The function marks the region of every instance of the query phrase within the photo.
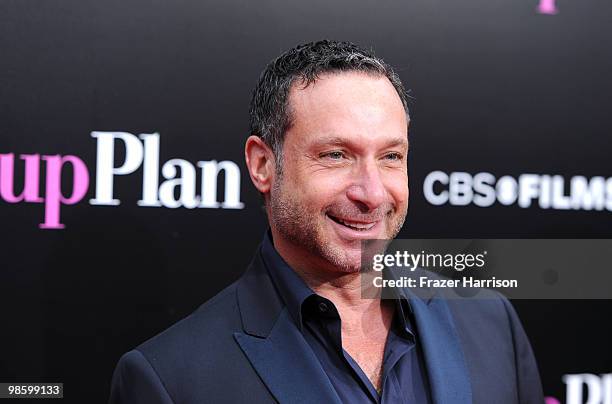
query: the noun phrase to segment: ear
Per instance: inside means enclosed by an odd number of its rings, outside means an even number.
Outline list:
[[[254,185],[260,193],[265,194],[269,192],[271,187],[272,182],[275,171],[275,165],[274,154],[270,148],[259,136],[251,135],[247,140],[245,146],[245,158],[250,177]]]

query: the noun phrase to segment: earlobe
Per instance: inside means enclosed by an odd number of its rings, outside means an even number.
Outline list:
[[[245,157],[246,163],[252,182],[259,192],[264,193],[269,192],[274,166],[273,153],[266,143],[259,137],[255,135],[251,135],[247,140],[245,146]]]

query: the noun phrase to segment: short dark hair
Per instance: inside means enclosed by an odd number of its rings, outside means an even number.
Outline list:
[[[288,99],[289,91],[293,83],[298,82],[303,83],[305,87],[316,81],[321,74],[346,71],[357,71],[386,76],[395,88],[408,115],[407,97],[405,89],[399,77],[390,66],[371,52],[359,47],[351,42],[343,42],[328,40],[323,40],[299,45],[285,52],[270,62],[263,71],[253,92],[250,107],[250,133],[261,137],[274,151],[278,173],[282,172],[282,150],[285,132],[291,125],[291,116],[288,106]]]

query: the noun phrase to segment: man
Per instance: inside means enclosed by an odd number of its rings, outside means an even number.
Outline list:
[[[324,41],[302,45],[288,51],[267,65],[254,92],[250,113],[252,135],[246,140],[245,157],[252,182],[263,196],[270,226],[245,275],[180,322],[122,357],[113,376],[111,399],[113,403],[291,402],[318,403],[362,402],[403,403],[542,403],[543,399],[538,372],[528,340],[509,302],[501,298],[476,301],[416,297],[401,293],[393,300],[362,299],[359,273],[362,239],[394,239],[403,225],[408,206],[407,131],[409,120],[404,89],[393,69],[369,52],[349,43]]]

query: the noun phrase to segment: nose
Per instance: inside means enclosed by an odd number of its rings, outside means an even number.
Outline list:
[[[353,182],[347,191],[347,197],[351,200],[358,203],[363,211],[371,211],[382,205],[385,201],[387,192],[381,177],[380,169],[374,161],[362,161],[351,174],[354,176]]]

